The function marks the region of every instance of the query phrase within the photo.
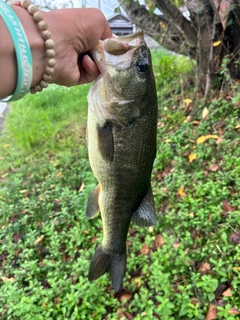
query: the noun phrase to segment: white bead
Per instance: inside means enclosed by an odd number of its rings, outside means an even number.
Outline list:
[[[37,92],[41,92],[43,89],[42,85],[41,87],[40,85],[41,84],[35,86],[36,93]]]
[[[48,62],[48,66],[52,68],[56,65],[56,60],[52,58],[53,59],[49,59]]]
[[[24,0],[22,3],[22,7],[26,9],[30,6],[31,2],[28,0]]]
[[[51,39],[49,39],[45,41],[45,45],[47,49],[53,49],[55,44],[53,40]]]
[[[54,71],[54,68],[47,66],[45,70],[45,73],[48,75],[53,75]]]
[[[55,50],[51,49],[47,49],[49,50],[46,50],[46,54],[48,58],[52,58],[55,57]]]
[[[33,16],[34,21],[38,23],[39,22],[43,20],[43,15],[38,11],[34,13]]]
[[[42,36],[44,40],[47,40],[51,38],[51,34],[49,30],[44,30],[46,31],[42,31]]]
[[[39,29],[42,31],[48,30],[47,29],[48,27],[46,22],[43,20],[39,22],[38,25]]]
[[[52,76],[51,75],[47,75],[45,72],[43,75],[43,80],[47,82],[49,82],[52,78]]]
[[[27,9],[30,14],[32,15],[38,11],[38,9],[35,5],[31,4],[30,4]]]
[[[43,89],[48,87],[49,83],[44,81],[43,79],[42,82],[41,80],[39,85],[43,88]]]
[[[36,92],[35,87],[31,87],[33,88],[30,88],[29,92],[32,94],[35,94]]]

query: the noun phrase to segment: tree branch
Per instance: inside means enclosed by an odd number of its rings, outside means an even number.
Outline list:
[[[169,50],[179,53],[182,52],[181,47],[183,41],[181,33],[170,23],[167,21],[163,15],[158,15],[154,14],[150,15],[149,12],[144,5],[141,5],[134,1],[126,2],[128,1],[122,1],[124,2],[119,1],[121,5],[127,13],[129,17],[138,27],[143,28],[144,25],[144,31],[151,36],[155,38],[161,45]]]
[[[194,28],[192,22],[187,19],[184,16],[176,6],[172,4],[173,3],[169,0],[154,0],[153,2],[155,3],[157,8],[165,15],[167,19],[171,21],[171,23],[175,25],[182,34],[186,40],[189,45],[192,46],[196,47],[197,45],[197,34],[195,29]]]

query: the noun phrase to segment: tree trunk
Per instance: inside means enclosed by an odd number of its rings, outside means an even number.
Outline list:
[[[196,86],[207,95],[210,89],[219,89],[219,80],[221,67],[224,57],[229,57],[228,67],[231,77],[236,80],[240,79],[240,64],[235,62],[239,61],[240,27],[240,15],[239,0],[185,0],[186,9],[189,15],[189,19],[185,17],[182,11],[172,4],[171,0],[156,0],[152,1],[163,14],[161,16],[154,14],[150,15],[148,10],[134,1],[125,1],[123,5],[127,13],[134,23],[156,39],[161,45],[174,52],[186,55],[193,59],[197,62],[197,77]]]

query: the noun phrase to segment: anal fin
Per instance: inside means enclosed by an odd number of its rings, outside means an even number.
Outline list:
[[[138,209],[136,210],[132,216],[132,219],[135,224],[141,227],[146,227],[156,225],[157,221],[157,219],[152,192],[151,185],[146,195],[142,201]]]
[[[96,218],[99,213],[100,210],[98,201],[100,190],[100,183],[99,185],[95,187],[93,191],[91,193],[89,197],[87,202],[86,213],[86,217],[89,219]]]

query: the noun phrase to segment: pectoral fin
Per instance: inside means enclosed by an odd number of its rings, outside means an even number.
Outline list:
[[[86,213],[86,217],[89,219],[91,219],[95,217],[99,214],[100,209],[99,208],[98,199],[100,191],[100,185],[99,185],[94,188],[94,189],[91,193],[88,199],[87,204]]]
[[[154,202],[153,198],[152,191],[151,187],[150,187],[147,194],[146,195],[142,201],[142,202],[137,210],[138,211],[135,211],[132,217],[133,222],[137,225],[141,227],[146,227],[156,225],[157,221],[157,218],[155,210]]]
[[[98,139],[98,147],[101,154],[103,158],[107,161],[111,162],[113,161],[114,153],[114,142],[112,130],[112,122],[109,120],[108,120],[103,124],[105,125],[101,126],[97,125]]]

